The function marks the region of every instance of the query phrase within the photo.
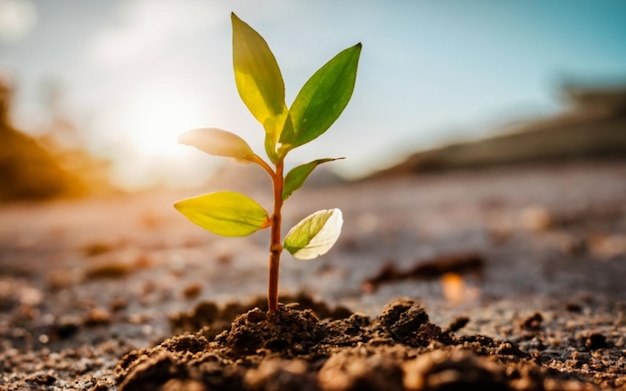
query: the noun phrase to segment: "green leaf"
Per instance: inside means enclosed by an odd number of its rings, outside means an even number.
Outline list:
[[[300,188],[304,183],[307,178],[314,169],[320,164],[336,160],[342,159],[344,158],[323,158],[325,159],[320,159],[298,166],[289,171],[285,178],[285,181],[283,190],[282,199],[285,200],[296,190]]]
[[[336,120],[347,105],[352,95],[356,79],[357,68],[362,45],[360,43],[341,52],[319,69],[303,86],[289,110],[292,128],[290,132],[287,128],[281,133],[279,141],[292,149],[309,142],[323,134]]]
[[[324,254],[334,245],[340,234],[343,221],[340,209],[332,209],[330,210],[321,210],[307,217],[300,222],[289,231],[284,241],[284,248],[292,254],[295,258],[303,260],[312,259]]]
[[[228,191],[222,191],[198,196],[175,202],[174,207],[194,223],[213,233],[224,236],[247,236],[261,229],[269,227],[271,223],[267,211],[254,200],[240,193]]]
[[[230,132],[215,128],[201,128],[188,131],[180,135],[178,139],[179,143],[193,146],[202,151],[212,155],[230,157],[240,160],[250,161],[254,161],[255,154],[245,140],[238,136]]]
[[[256,119],[263,125],[266,132],[266,149],[270,158],[274,162],[276,145],[288,111],[285,102],[285,89],[282,75],[276,60],[266,41],[252,28],[232,13],[231,17],[233,30],[233,62],[237,89],[241,98]]]

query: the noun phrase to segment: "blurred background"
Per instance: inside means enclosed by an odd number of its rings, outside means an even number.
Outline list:
[[[465,312],[472,316],[464,331],[507,338],[536,311],[543,311],[546,325],[557,320],[568,339],[573,335],[570,318],[584,325],[604,324],[617,357],[623,355],[626,311],[626,0],[511,1],[231,0],[0,0],[0,362],[14,363],[13,347],[47,347],[53,351],[111,340],[146,347],[182,329],[193,331],[205,325],[212,305],[264,297],[266,291],[268,229],[244,238],[226,238],[211,234],[188,221],[171,206],[175,201],[207,191],[239,190],[266,206],[272,205],[269,179],[258,166],[210,156],[177,142],[178,134],[196,127],[218,127],[241,135],[263,156],[263,130],[238,97],[233,76],[230,15],[233,11],[266,38],[283,72],[288,105],[308,78],[336,53],[361,41],[363,46],[355,90],[349,105],[328,133],[288,155],[289,167],[326,156],[347,158],[319,167],[282,211],[284,233],[316,209],[341,208],[345,220],[336,247],[315,262],[295,262],[286,251],[281,262],[281,302],[318,300],[375,315],[394,297],[413,297],[426,304],[434,322],[444,326]],[[121,353],[113,350],[109,363],[96,362],[80,376],[110,374]],[[541,362],[554,362],[554,344],[540,342],[547,348]],[[75,353],[68,360],[85,369],[84,353]],[[40,360],[26,355],[27,364],[51,361],[47,352]],[[562,357],[569,360],[572,350],[561,344]],[[32,370],[18,369],[15,376],[31,375]]]
[[[622,1],[515,2],[347,1],[290,1],[128,0],[85,1],[0,0],[0,140],[1,198],[8,199],[131,190],[157,186],[199,185],[213,174],[223,162],[176,143],[179,133],[195,127],[219,127],[242,135],[260,154],[264,132],[237,96],[232,69],[230,14],[232,10],[265,37],[281,65],[289,104],[310,75],[339,51],[358,42],[364,43],[356,88],[351,103],[329,133],[290,155],[292,165],[322,157],[347,157],[331,166],[339,176],[353,180],[379,172],[390,173],[587,155],[600,156],[624,156],[626,97],[626,4]],[[474,141],[492,137],[486,144]]]

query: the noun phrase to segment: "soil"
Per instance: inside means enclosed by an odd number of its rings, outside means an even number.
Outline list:
[[[342,184],[323,188],[305,188],[291,198],[284,212],[286,228],[318,208],[340,207],[344,213],[345,229],[335,249],[317,261],[298,262],[285,255],[281,265],[281,306],[276,314],[265,313],[266,237],[262,232],[243,239],[224,239],[208,234],[177,215],[171,206],[174,201],[197,193],[187,190],[150,192],[107,198],[0,205],[0,390],[451,390],[455,389],[566,390],[626,389],[626,162],[616,161],[519,166]],[[266,204],[265,190],[242,186],[241,190]]]
[[[527,341],[496,340],[482,335],[455,336],[455,332],[471,319],[460,317],[444,329],[430,321],[427,313],[417,300],[401,299],[390,302],[374,320],[361,313],[340,313],[345,318],[320,320],[312,309],[300,309],[298,304],[282,305],[275,314],[269,314],[257,307],[238,317],[223,331],[216,335],[212,324],[222,325],[225,319],[219,315],[196,333],[173,337],[152,348],[131,351],[115,367],[116,382],[120,390],[176,390],[189,388],[219,390],[247,389],[258,390],[378,390],[521,389],[595,389],[585,381],[614,386],[625,384],[624,369],[621,354],[612,355],[605,350],[612,344],[603,334],[595,333],[580,338],[571,344],[580,354],[575,358],[559,357],[570,364],[553,359],[553,354],[527,353],[519,347],[529,347]],[[530,332],[525,339],[546,338],[541,326],[542,314],[536,313],[521,324],[519,329]],[[603,364],[591,360],[591,354],[597,352],[604,357]],[[589,374],[588,365],[594,365],[594,374]],[[321,312],[329,313],[322,305]]]

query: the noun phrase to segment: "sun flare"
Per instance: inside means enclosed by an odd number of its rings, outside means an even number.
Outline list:
[[[192,100],[178,95],[160,93],[162,94],[145,94],[138,98],[132,110],[128,122],[129,131],[128,136],[134,150],[144,155],[153,156],[174,157],[180,155],[182,151],[177,142],[178,135],[192,128],[198,127],[202,124],[201,113],[191,104]]]

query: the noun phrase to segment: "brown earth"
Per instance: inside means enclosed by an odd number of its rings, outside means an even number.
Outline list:
[[[320,188],[306,188],[289,199],[284,211],[286,228],[319,208],[340,207],[344,213],[345,229],[335,249],[317,261],[302,262],[283,256],[280,284],[283,304],[278,313],[269,317],[263,310],[266,279],[267,236],[264,232],[242,239],[225,239],[208,234],[175,213],[172,202],[197,193],[193,191],[163,191],[107,198],[1,205],[0,212],[0,390],[203,390],[223,389],[278,390],[430,390],[471,389],[567,390],[626,389],[626,165],[623,161],[583,162],[531,165],[378,180]],[[269,201],[262,189],[241,189],[267,205]]]

